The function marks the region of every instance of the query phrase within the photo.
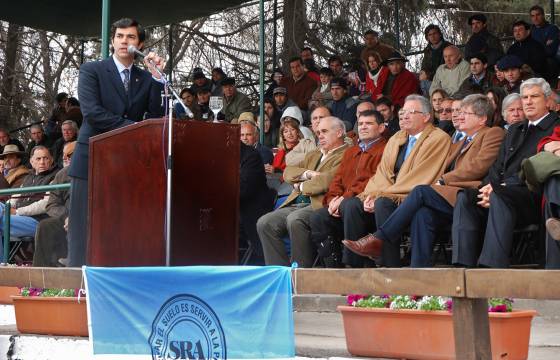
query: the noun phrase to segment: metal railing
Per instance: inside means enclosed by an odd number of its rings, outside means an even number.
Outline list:
[[[0,190],[0,197],[18,194],[41,193],[57,190],[66,190],[70,189],[71,185],[69,182],[64,184],[60,184],[37,186],[14,188],[4,189]],[[8,263],[10,250],[10,226],[11,204],[7,201],[5,204],[3,218],[3,250],[2,263]]]

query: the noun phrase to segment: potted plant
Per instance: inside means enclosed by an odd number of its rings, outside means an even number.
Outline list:
[[[452,301],[448,298],[433,296],[380,296],[348,295],[348,306],[339,306],[338,310],[342,313],[348,351],[353,355],[360,356],[415,359],[455,359],[454,334],[452,316]],[[513,299],[489,299],[490,334],[493,359],[527,359],[531,321],[536,312],[532,310],[526,311],[512,310]]]
[[[12,296],[15,311],[17,328],[19,332],[24,333],[70,336],[88,336],[86,298],[82,295],[78,298],[79,289],[51,289],[29,288],[22,288],[19,296]]]

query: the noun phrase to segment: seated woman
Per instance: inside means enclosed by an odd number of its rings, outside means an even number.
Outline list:
[[[433,110],[433,122],[435,126],[439,123],[441,110],[442,110],[442,105],[444,101],[444,100],[449,99],[449,96],[444,89],[435,89],[431,96],[431,102]]]
[[[372,100],[374,101],[383,96],[382,92],[382,88],[378,86],[380,78],[385,78],[388,74],[389,69],[385,66],[382,66],[382,60],[380,56],[377,52],[372,51],[368,54],[367,61],[367,66],[366,85],[365,83],[366,90],[371,96]]]
[[[289,194],[292,188],[290,184],[285,184],[282,177],[282,173],[286,166],[286,154],[290,152],[304,137],[299,127],[299,123],[295,120],[290,118],[284,118],[280,130],[280,140],[278,145],[278,149],[274,157],[272,164],[265,164],[265,171],[267,175],[267,180],[268,186],[277,190],[279,196]]]

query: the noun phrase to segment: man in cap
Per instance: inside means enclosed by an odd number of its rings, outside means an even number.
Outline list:
[[[231,77],[226,77],[222,82],[224,103],[223,108],[221,111],[225,116],[225,121],[231,123],[236,123],[238,118],[240,114],[244,112],[248,112],[252,111],[252,106],[250,101],[248,97],[244,94],[240,92],[236,89],[235,83],[235,79]]]
[[[443,89],[449,96],[453,97],[458,92],[461,85],[465,79],[469,77],[470,71],[469,63],[462,58],[462,54],[458,47],[451,45],[444,49],[443,54],[445,63],[439,66],[433,79],[430,89],[430,95],[437,89]]]
[[[299,108],[303,111],[308,110],[308,104],[313,94],[317,87],[317,82],[307,75],[304,69],[302,59],[299,57],[293,57],[289,62],[291,76],[284,77],[279,85],[286,88],[288,97],[294,101]]]
[[[352,129],[356,121],[356,109],[358,102],[353,98],[348,95],[346,79],[338,78],[333,78],[330,84],[332,99],[327,105],[332,115],[346,122],[351,126],[346,129]]]
[[[504,53],[503,48],[499,39],[488,31],[487,26],[487,19],[485,15],[480,12],[469,17],[468,23],[472,30],[472,34],[465,45],[465,49],[464,53],[466,58],[471,58],[472,55],[481,52],[487,56],[488,61],[488,65],[491,69],[497,61]]]
[[[493,74],[488,68],[486,54],[478,53],[467,59],[470,65],[470,74],[462,83],[457,93],[458,96],[463,97],[473,93],[476,88],[479,91],[484,91],[492,87],[492,80]]]
[[[273,90],[273,99],[276,106],[276,110],[281,114],[288,108],[293,106],[297,106],[292,100],[288,98],[287,91],[288,90],[284,87],[279,87],[281,86],[277,87]]]
[[[198,68],[194,71],[192,76],[193,80],[193,84],[190,88],[195,94],[197,93],[199,89],[204,88],[210,90],[211,88],[211,84],[209,80],[207,79],[202,70],[202,69]]]
[[[4,151],[0,155],[0,159],[4,161],[3,166],[4,167],[3,174],[0,175],[0,188],[14,188],[20,186],[29,173],[29,169],[24,165],[22,163],[22,158],[25,153],[18,148],[16,144],[10,144],[5,146],[4,147]]]
[[[380,41],[379,40],[379,35],[377,31],[370,29],[364,33],[363,41],[364,39],[364,46],[361,52],[360,58],[367,64],[367,60],[368,56],[372,51],[378,53],[381,57],[383,61],[390,57],[395,50],[394,48]]]
[[[386,75],[378,79],[378,85],[376,85],[382,89],[382,94],[390,98],[395,107],[400,108],[404,105],[405,98],[409,95],[419,92],[419,82],[416,76],[411,72],[405,68],[406,58],[396,50],[381,64],[388,67],[389,72],[385,73]]]
[[[507,50],[507,55],[515,55],[521,59],[524,63],[531,67],[531,68],[535,74],[546,78],[547,73],[546,62],[546,51],[543,45],[530,36],[530,25],[526,22],[522,20],[515,22],[512,27],[513,36],[515,41]]]
[[[520,86],[523,80],[527,80],[531,75],[522,70],[523,66],[523,61],[518,57],[514,55],[506,55],[498,62],[497,66],[499,70],[504,72],[504,76],[507,83],[504,87],[504,89],[508,94],[513,93],[520,93]]]

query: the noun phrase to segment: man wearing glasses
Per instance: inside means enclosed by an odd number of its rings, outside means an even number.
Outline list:
[[[386,146],[376,173],[369,181],[363,192],[354,198],[352,211],[347,211],[346,215],[355,218],[354,226],[358,228],[354,233],[360,233],[364,236],[379,228],[397,208],[415,186],[422,184],[432,184],[440,177],[444,170],[444,164],[450,145],[450,137],[432,124],[432,109],[428,99],[418,95],[409,95],[405,100],[404,106],[399,112],[399,123],[401,130],[391,137]],[[361,255],[367,254],[376,260],[381,254],[381,263],[386,266],[400,266],[400,252],[398,243],[388,243],[382,245],[378,242],[369,243],[370,236],[360,239],[348,239],[344,241],[345,246],[351,250]]]

